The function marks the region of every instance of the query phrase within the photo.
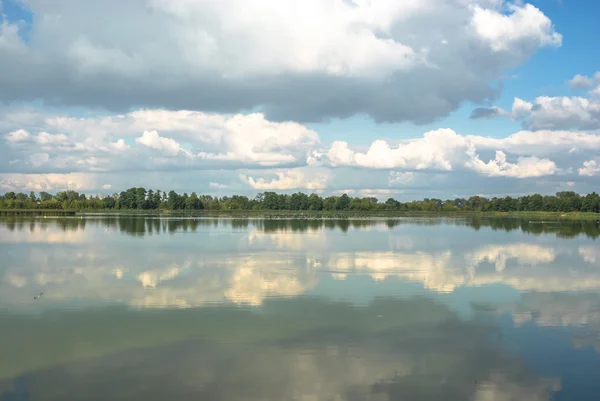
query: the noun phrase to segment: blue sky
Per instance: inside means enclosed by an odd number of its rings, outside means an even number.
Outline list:
[[[594,45],[600,35],[600,3],[589,1],[534,0],[514,2],[498,0],[425,0],[412,6],[382,2],[309,1],[297,8],[292,1],[237,4],[239,0],[186,2],[142,0],[126,4],[112,0],[101,6],[91,1],[0,0],[3,20],[0,43],[0,190],[60,190],[71,187],[89,193],[112,191],[139,184],[222,195],[235,192],[250,194],[265,190],[340,193],[407,199],[437,196],[524,194],[533,191],[551,193],[569,188],[585,194],[598,188],[600,172],[600,73],[600,56]]]

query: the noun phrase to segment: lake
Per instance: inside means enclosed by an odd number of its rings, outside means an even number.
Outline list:
[[[67,218],[0,218],[0,401],[67,400],[271,400],[276,401],[453,400],[597,400],[600,389],[600,227],[597,221],[536,221],[490,218],[411,218],[388,220],[289,220],[164,218],[148,216],[91,216]]]

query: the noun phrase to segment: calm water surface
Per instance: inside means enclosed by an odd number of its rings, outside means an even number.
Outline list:
[[[514,220],[480,220],[409,219],[386,221],[313,221],[188,219],[107,216],[59,219],[0,219],[0,401],[67,400],[270,400],[274,401],[441,400],[598,400],[600,394],[600,229],[597,222],[534,222]]]

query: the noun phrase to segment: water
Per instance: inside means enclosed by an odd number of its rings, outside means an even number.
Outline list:
[[[600,230],[597,222],[548,222],[499,219],[406,219],[383,221],[318,221],[183,219],[102,216],[83,218],[0,218],[0,401],[51,400],[312,400],[596,400],[600,391],[600,251],[597,240]]]

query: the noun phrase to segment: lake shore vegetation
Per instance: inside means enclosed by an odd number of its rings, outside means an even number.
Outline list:
[[[600,213],[600,196],[595,192],[583,196],[572,191],[559,192],[554,195],[546,195],[536,194],[518,197],[498,197],[488,198],[480,196],[442,200],[433,198],[403,202],[390,198],[383,202],[373,197],[352,197],[348,195],[322,197],[316,193],[308,194],[300,192],[289,194],[270,192],[258,193],[253,199],[243,195],[222,196],[198,195],[194,192],[180,194],[174,191],[149,190],[134,187],[108,196],[90,196],[71,190],[51,194],[47,192],[36,193],[32,191],[28,194],[8,192],[0,196],[0,210],[7,211],[11,210],[30,211],[44,210],[52,211],[154,213],[186,213],[223,214],[234,213],[246,215],[259,215],[269,214],[294,217],[300,215],[324,216],[328,215],[347,214],[371,216],[396,214],[443,213],[470,213],[474,212],[503,215],[553,214],[560,213],[583,217]]]

